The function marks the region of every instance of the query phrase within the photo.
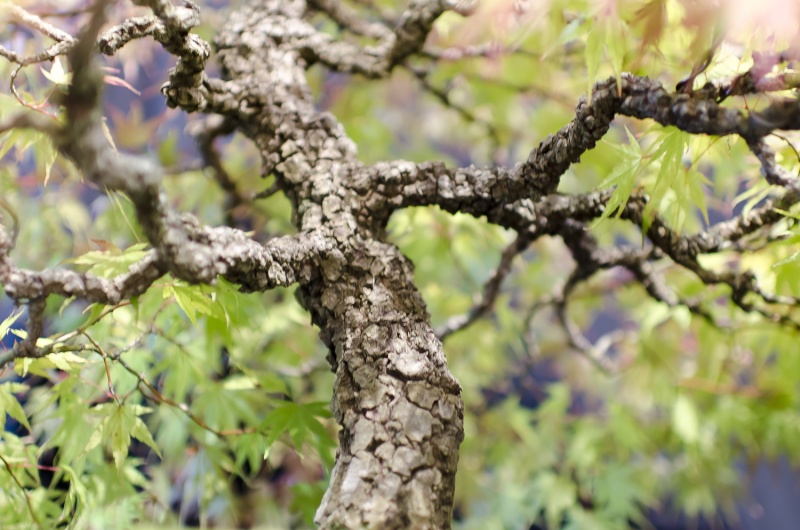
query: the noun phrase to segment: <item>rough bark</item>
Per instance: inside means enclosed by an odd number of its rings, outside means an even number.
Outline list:
[[[306,6],[301,2],[269,2],[243,9],[231,18],[218,40],[222,63],[241,107],[229,115],[242,124],[245,131],[263,149],[265,171],[272,171],[294,204],[298,229],[321,234],[331,241],[332,250],[320,256],[320,273],[300,286],[300,301],[310,312],[330,350],[329,360],[336,375],[331,409],[342,428],[336,462],[328,491],[316,515],[321,528],[447,528],[450,524],[458,450],[463,435],[461,389],[447,369],[440,341],[435,337],[423,301],[413,283],[413,267],[397,248],[385,242],[386,207],[371,210],[364,198],[369,189],[366,170],[357,160],[355,147],[333,116],[316,111],[305,77],[305,62],[295,43],[316,33],[301,17]]]
[[[312,64],[375,78],[386,76],[409,56],[420,51],[436,18],[446,9],[468,9],[467,2],[414,0],[395,26],[360,21],[339,3],[326,0],[247,1],[231,15],[216,39],[224,79],[211,79],[203,72],[210,48],[189,31],[198,22],[197,9],[190,3],[177,9],[164,1],[143,1],[156,15],[128,20],[100,35],[100,8],[80,41],[62,34],[57,46],[31,60],[0,49],[0,54],[18,64],[69,52],[75,77],[65,104],[68,120],[63,129],[33,116],[16,116],[0,124],[0,132],[13,127],[32,127],[54,135],[62,152],[77,162],[90,182],[129,194],[153,250],[127,273],[109,281],[64,270],[28,271],[16,268],[9,258],[15,239],[0,227],[0,281],[9,297],[30,304],[29,339],[0,358],[0,367],[14,359],[48,354],[36,346],[46,296],[58,294],[109,304],[138,295],[166,272],[190,282],[212,282],[220,275],[250,291],[298,283],[298,297],[320,330],[335,377],[331,407],[340,426],[340,444],[329,488],[317,513],[317,523],[324,529],[447,529],[451,524],[458,452],[463,436],[463,408],[459,384],[447,369],[442,346],[413,281],[413,266],[386,237],[385,226],[393,211],[410,206],[437,205],[447,211],[467,213],[517,231],[519,237],[507,250],[473,312],[450,323],[439,334],[450,334],[489,311],[512,259],[543,234],[561,237],[572,253],[576,269],[554,301],[571,344],[611,370],[566,316],[568,293],[598,271],[619,265],[630,270],[649,296],[671,306],[684,305],[700,317],[714,319],[702,306],[678,297],[650,265],[653,260],[668,257],[706,282],[729,285],[732,300],[742,309],[780,318],[776,305],[798,302],[764,293],[746,272],[713,273],[701,267],[696,256],[744,244],[747,238],[781,218],[773,207],[787,209],[800,198],[797,182],[783,173],[762,138],[775,128],[800,128],[800,108],[795,100],[778,101],[758,115],[720,106],[724,88],[712,87],[690,94],[669,92],[653,80],[627,75],[597,84],[591,97],[580,101],[573,121],[545,140],[517,167],[449,168],[442,163],[393,161],[367,166],[358,161],[356,147],[334,116],[316,109],[305,74]],[[162,90],[170,106],[222,115],[226,132],[237,129],[252,139],[261,151],[263,176],[276,175],[277,187],[292,201],[297,234],[258,244],[238,229],[204,227],[193,218],[173,211],[160,188],[161,170],[144,161],[112,153],[100,130],[98,69],[91,64],[95,48],[109,55],[134,38],[152,36],[180,59]],[[766,179],[784,190],[766,205],[693,236],[677,234],[656,217],[649,226],[645,249],[600,249],[586,227],[605,211],[610,191],[571,196],[556,193],[562,174],[607,132],[616,114],[650,119],[694,133],[742,136],[761,163]],[[362,48],[319,32],[307,21],[311,9],[321,10],[354,33],[375,39],[375,45]],[[621,212],[621,217],[641,226],[648,197],[635,193]]]

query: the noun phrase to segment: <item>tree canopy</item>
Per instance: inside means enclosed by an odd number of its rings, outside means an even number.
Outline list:
[[[726,518],[759,460],[800,459],[797,373],[800,285],[800,157],[795,130],[800,129],[798,4],[786,1],[624,0],[247,0],[228,2],[0,0],[0,116],[0,409],[6,424],[0,439],[0,527],[5,528],[166,528],[192,524],[246,528],[581,529],[647,528],[652,514],[671,508],[696,521]]]

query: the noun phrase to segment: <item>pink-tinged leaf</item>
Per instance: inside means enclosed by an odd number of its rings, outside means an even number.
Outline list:
[[[110,130],[107,124],[105,116],[102,118],[101,125],[104,136],[107,140],[114,151],[117,152],[117,148],[114,141]]]
[[[111,252],[117,255],[122,253],[120,249],[113,243],[105,240],[97,239],[92,238],[91,241],[98,247],[100,251],[105,252]]]
[[[110,85],[123,87],[129,90],[138,96],[141,95],[140,91],[136,90],[133,86],[121,78],[116,76],[110,75],[105,75],[104,78],[105,83]]]

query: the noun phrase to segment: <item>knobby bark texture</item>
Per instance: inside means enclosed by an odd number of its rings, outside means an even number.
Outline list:
[[[27,126],[52,135],[62,153],[74,160],[88,181],[128,194],[153,249],[125,274],[109,280],[65,270],[28,271],[15,267],[10,257],[16,237],[0,227],[0,282],[8,296],[29,306],[28,338],[0,357],[0,366],[22,357],[38,357],[56,351],[55,346],[39,346],[45,298],[53,293],[111,305],[140,294],[165,273],[193,283],[210,282],[221,276],[253,292],[297,283],[298,297],[320,330],[335,377],[331,407],[341,429],[335,467],[315,521],[323,529],[447,529],[451,524],[459,445],[463,438],[463,405],[458,382],[448,370],[440,340],[490,311],[511,261],[541,235],[562,237],[576,264],[568,282],[551,298],[572,346],[611,371],[612,366],[567,318],[566,303],[573,289],[601,269],[627,267],[649,296],[670,306],[684,305],[701,318],[715,319],[706,308],[675,293],[651,265],[654,260],[670,259],[708,284],[725,284],[737,306],[782,322],[781,308],[798,301],[765,293],[747,271],[712,272],[700,266],[697,255],[748,247],[750,240],[782,217],[776,208],[789,209],[800,197],[797,180],[783,172],[763,138],[775,129],[800,128],[800,107],[795,100],[780,100],[758,114],[719,105],[726,96],[751,84],[710,85],[691,94],[670,92],[654,80],[627,75],[596,84],[591,97],[580,100],[573,121],[546,139],[515,167],[451,168],[441,163],[392,161],[365,166],[357,157],[357,148],[334,116],[316,108],[305,74],[315,63],[336,71],[376,78],[384,77],[421,50],[437,17],[450,8],[468,15],[470,2],[441,0],[413,0],[396,23],[366,22],[343,3],[327,0],[246,0],[233,11],[214,42],[223,77],[212,79],[203,71],[212,48],[189,31],[198,23],[198,8],[189,1],[178,7],[165,0],[140,0],[154,15],[130,19],[101,33],[105,1],[97,5],[89,26],[78,39],[44,26],[16,7],[19,20],[49,34],[58,44],[28,59],[0,48],[0,55],[21,66],[69,52],[74,81],[66,98],[67,122],[62,128],[34,113],[15,115],[0,123],[0,131]],[[174,212],[160,186],[162,171],[149,162],[114,152],[103,137],[100,113],[101,72],[95,64],[96,51],[111,55],[131,40],[151,36],[179,59],[162,91],[170,106],[214,115],[198,136],[207,148],[215,135],[239,130],[261,150],[263,176],[275,175],[277,190],[291,200],[297,232],[260,244],[235,228],[204,226],[190,215]],[[676,233],[657,217],[648,225],[645,248],[600,248],[587,227],[605,211],[611,191],[566,196],[557,192],[561,175],[606,133],[616,114],[649,119],[693,133],[741,136],[746,140],[776,192],[765,205],[692,236]],[[472,311],[435,332],[413,279],[413,264],[385,237],[386,222],[396,209],[428,205],[473,215],[518,232]],[[374,40],[373,45],[359,46],[318,31],[309,19],[323,12],[348,32]],[[620,217],[642,227],[648,197],[634,192]],[[205,161],[220,174],[224,170],[215,155],[206,152]],[[224,190],[236,190],[226,175],[220,175]]]
[[[229,80],[228,90],[236,95],[234,108],[227,112],[262,149],[265,173],[272,172],[293,203],[298,230],[319,234],[331,243],[331,251],[319,254],[318,271],[299,287],[300,301],[311,313],[330,352],[329,360],[336,374],[331,409],[342,428],[338,453],[330,484],[316,518],[322,528],[447,528],[450,522],[459,444],[463,436],[463,409],[459,385],[447,369],[440,341],[435,337],[420,294],[414,286],[412,264],[385,238],[386,204],[369,202],[370,178],[356,156],[356,147],[333,116],[317,111],[305,78],[304,42],[320,35],[303,19],[307,6],[302,2],[269,2],[246,7],[232,16],[218,40],[221,61]]]

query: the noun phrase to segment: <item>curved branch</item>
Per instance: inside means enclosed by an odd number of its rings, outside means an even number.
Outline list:
[[[94,32],[98,49],[106,55],[112,55],[132,40],[150,36],[163,45],[166,50],[178,58],[177,64],[170,72],[169,81],[161,87],[170,107],[180,107],[188,111],[202,110],[209,106],[214,106],[214,89],[219,83],[206,77],[203,70],[211,52],[210,45],[197,35],[190,33],[191,29],[200,23],[199,7],[191,1],[184,1],[182,6],[174,6],[167,0],[136,0],[135,4],[150,7],[156,16],[133,17],[97,36],[99,28]],[[76,38],[51,24],[17,6],[12,5],[7,8],[19,21],[57,41],[47,49],[32,56],[24,57],[0,45],[0,55],[21,66],[47,61],[68,53],[78,42]],[[100,2],[101,7],[106,2]]]
[[[413,0],[395,27],[391,29],[381,24],[354,24],[352,12],[329,0],[311,0],[310,5],[329,14],[336,22],[360,34],[368,35],[380,39],[375,46],[363,47],[334,38],[321,32],[306,27],[301,34],[294,34],[299,38],[296,47],[310,64],[318,62],[335,71],[359,74],[372,78],[386,77],[393,69],[407,58],[421,51],[435,21],[448,9],[465,14],[469,12],[473,2],[466,2],[462,0]]]
[[[375,165],[374,172],[381,180],[386,201],[394,207],[437,205],[451,212],[460,211],[478,216],[496,216],[500,209],[521,199],[539,200],[557,190],[561,176],[605,135],[617,114],[643,119],[650,118],[665,126],[673,126],[690,133],[722,136],[736,134],[745,139],[753,152],[761,161],[764,173],[770,183],[790,188],[798,187],[797,180],[783,173],[762,138],[776,129],[800,129],[800,103],[793,99],[775,101],[763,111],[750,113],[740,110],[721,106],[710,94],[700,91],[691,94],[667,92],[656,80],[624,74],[618,87],[615,77],[594,85],[591,100],[581,99],[574,119],[555,134],[549,136],[531,153],[525,163],[514,168],[448,168],[440,163],[426,163],[413,167],[404,161]]]
[[[63,101],[67,111],[67,122],[56,138],[58,147],[81,168],[86,178],[100,187],[124,192],[131,198],[140,224],[167,270],[177,277],[193,283],[210,283],[219,275],[227,276],[249,290],[265,289],[273,282],[282,284],[295,282],[295,276],[282,270],[270,270],[272,264],[268,251],[238,230],[221,228],[213,229],[202,226],[193,218],[173,211],[160,187],[162,176],[160,169],[146,160],[114,151],[105,138],[99,114],[101,75],[92,57],[94,34],[99,27],[98,16],[80,41],[70,52],[73,74],[72,86]],[[260,271],[271,272],[247,275],[243,271]],[[179,22],[184,19],[179,14],[174,16]]]
[[[442,341],[448,336],[466,328],[478,319],[484,316],[491,311],[499,294],[503,282],[511,271],[513,259],[524,251],[534,240],[524,235],[520,235],[503,251],[498,265],[490,278],[484,285],[484,289],[480,299],[466,314],[453,317],[440,329],[436,331],[437,337]]]

